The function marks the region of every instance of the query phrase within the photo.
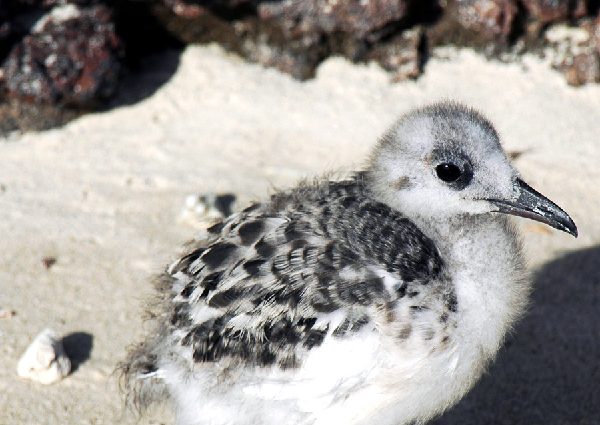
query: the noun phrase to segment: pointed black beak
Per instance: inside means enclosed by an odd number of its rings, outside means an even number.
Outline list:
[[[515,188],[518,194],[517,199],[512,201],[490,199],[488,200],[497,206],[499,212],[524,217],[544,223],[552,227],[570,234],[576,237],[578,236],[577,228],[570,216],[557,205],[536,191],[520,179],[516,179]]]

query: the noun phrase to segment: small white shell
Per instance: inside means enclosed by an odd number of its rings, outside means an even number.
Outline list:
[[[195,208],[195,206],[199,203],[199,199],[198,195],[194,194],[191,194],[186,197],[184,202],[185,204],[185,209],[191,210]]]
[[[225,218],[218,206],[219,199],[219,195],[214,193],[206,193],[204,194],[190,194],[185,198],[184,205],[179,217],[179,221],[198,229],[203,229]]]
[[[46,385],[55,383],[61,380],[68,375],[71,369],[71,364],[70,360],[66,354],[61,341],[53,330],[49,329],[45,329],[34,339],[20,359],[17,366],[17,372],[20,377],[34,381]]]

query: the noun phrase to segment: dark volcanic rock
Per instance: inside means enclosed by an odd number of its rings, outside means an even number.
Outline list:
[[[366,1],[344,0],[333,1],[325,0],[297,0],[295,1],[273,2],[263,2],[258,5],[258,17],[264,21],[277,21],[287,35],[292,38],[302,37],[318,37],[322,34],[342,33],[350,35],[356,38],[364,38],[392,23],[400,20],[406,16],[408,9],[408,0],[376,0]]]
[[[456,14],[458,22],[466,29],[473,31],[478,34],[487,39],[499,41],[506,41],[513,31],[513,24],[518,10],[516,4],[511,0],[460,0],[456,2]]]
[[[423,28],[419,27],[413,29],[407,30],[392,38],[374,46],[368,55],[368,59],[375,60],[385,69],[393,73],[393,80],[398,81],[417,78],[422,72],[422,68],[424,64],[426,44],[425,35]]]
[[[525,8],[534,20],[542,24],[560,21],[565,21],[569,19],[584,17],[587,11],[586,0],[521,0]]]
[[[147,58],[167,49],[180,48],[183,44],[216,42],[251,61],[276,68],[299,79],[312,78],[319,63],[333,55],[341,55],[355,62],[375,61],[391,73],[394,80],[419,77],[432,47],[450,44],[477,48],[488,55],[508,60],[525,51],[546,52],[550,46],[554,67],[564,74],[569,84],[576,85],[600,81],[600,0],[4,0],[0,0],[0,126],[0,132],[12,129],[41,129],[61,124],[81,113],[108,105],[104,101],[116,91],[121,68],[132,74],[141,71]],[[576,36],[577,40],[549,41],[546,37],[557,21],[585,29],[590,37]]]
[[[281,59],[276,56],[267,61],[258,60],[267,65],[273,61],[279,69],[292,68],[292,74],[304,77],[311,76],[319,62],[331,54],[341,54],[354,61],[366,60],[365,55],[370,45],[374,45],[385,36],[393,32],[393,28],[408,14],[408,0],[376,0],[365,2],[350,0],[329,1],[325,0],[305,0],[307,1],[271,2],[262,2],[258,4],[257,11],[260,24],[259,28],[272,27],[276,30],[271,33],[271,38],[285,40],[287,43],[278,42]],[[419,44],[408,41],[414,36],[404,36],[399,34],[395,41],[381,44],[379,52],[373,52],[369,57],[377,60],[384,66],[395,71],[405,64],[409,57],[417,58],[418,54],[414,48]],[[419,73],[420,67],[415,64],[409,73]],[[294,72],[293,67],[300,65],[300,72]],[[385,56],[385,52],[391,54],[389,58]]]
[[[431,44],[435,46],[449,44],[455,44],[461,46],[484,47],[489,48],[493,51],[499,51],[507,48],[516,29],[517,18],[519,10],[514,0],[451,0],[447,4],[442,17],[439,22],[430,28],[428,32]]]
[[[221,14],[240,15],[240,11],[249,6],[254,7],[256,0],[157,0],[173,12],[179,16],[187,18],[195,18],[208,11],[215,10]]]
[[[157,75],[122,97],[116,96],[118,78],[130,81],[129,88],[139,82],[135,74],[143,72],[145,66],[151,63],[157,53],[176,50],[182,47],[164,28],[151,13],[151,1],[129,0],[0,0],[0,134],[15,130],[42,130],[63,124],[84,113],[128,102],[135,102],[151,94],[175,72],[178,60],[176,54],[158,66],[162,69]]]
[[[84,111],[80,111],[43,104],[32,104],[15,100],[5,100],[0,102],[0,134],[6,134],[14,130],[31,131],[35,131],[44,130],[64,124],[80,115]]]
[[[30,34],[24,37],[11,51],[3,66],[8,98],[30,102],[82,107],[91,107],[110,96],[116,89],[120,67],[119,56],[120,44],[119,39],[115,33],[110,10],[104,6],[79,7],[75,5],[56,6],[35,25]]]
[[[315,69],[322,60],[332,55],[342,55],[353,61],[375,60],[394,74],[394,79],[414,78],[421,74],[430,48],[449,44],[479,48],[488,55],[507,59],[527,50],[540,50],[546,47],[543,34],[550,23],[561,22],[578,24],[582,17],[597,14],[600,2],[596,0],[350,0],[203,0],[156,0],[155,12],[170,32],[186,43],[217,41],[227,49],[237,52],[249,60],[273,67],[301,79],[313,77]],[[582,53],[574,51],[554,66],[565,73],[569,82],[575,84],[596,80],[597,56],[591,47]]]
[[[228,49],[237,52],[248,59],[290,74],[299,79],[313,77],[316,66],[331,54],[341,54],[355,61],[366,60],[368,51],[380,40],[400,34],[396,27],[408,16],[409,0],[378,0],[363,2],[355,0],[339,0],[335,2],[324,0],[299,0],[276,2],[256,0],[202,1],[163,0],[161,5],[155,7],[155,12],[171,33],[186,43],[216,41]],[[405,42],[394,45],[396,50],[413,46]],[[411,52],[406,55],[418,56],[417,52]],[[389,67],[393,60],[384,66]]]

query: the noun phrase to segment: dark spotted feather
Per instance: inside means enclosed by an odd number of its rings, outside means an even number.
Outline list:
[[[270,203],[254,205],[211,228],[208,240],[196,243],[187,254],[169,268],[163,279],[170,282],[170,290],[162,296],[162,315],[168,318],[157,333],[157,338],[147,342],[145,358],[155,358],[181,347],[190,350],[194,363],[213,362],[222,360],[259,365],[278,365],[283,368],[297,367],[302,360],[302,353],[320,345],[328,334],[337,339],[358,331],[368,324],[373,311],[385,310],[419,286],[432,281],[441,273],[443,264],[435,246],[409,220],[387,206],[370,198],[364,188],[364,174],[347,181],[303,185],[291,191],[273,196]],[[383,270],[402,281],[402,285],[392,291],[373,270]],[[344,309],[346,319],[334,328],[320,317]]]

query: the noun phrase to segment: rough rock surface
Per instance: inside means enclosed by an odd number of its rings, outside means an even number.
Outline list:
[[[424,29],[420,26],[412,29],[404,31],[385,42],[380,43],[373,47],[367,56],[368,59],[377,61],[383,68],[392,73],[394,81],[399,81],[407,79],[415,79],[422,73],[425,57],[426,41]]]
[[[257,9],[259,18],[264,21],[277,21],[286,35],[292,38],[301,37],[318,38],[323,34],[338,33],[347,34],[356,38],[368,37],[388,24],[398,21],[407,15],[408,5],[408,0],[339,1],[321,0],[272,2],[261,2]]]
[[[418,1],[414,0],[361,2],[354,0],[293,0],[278,2],[259,0],[230,0],[201,2],[197,0],[161,0],[153,10],[169,31],[186,43],[216,41],[254,62],[278,69],[301,79],[312,77],[318,64],[330,55],[342,55],[356,62],[374,60],[391,72],[395,80],[419,77],[432,47],[451,44],[481,48],[491,56],[513,57],[527,49],[545,48],[543,32],[551,24],[568,22],[574,25],[584,25],[585,17],[596,16],[598,12],[594,2],[583,0],[449,0],[444,2],[432,0]],[[571,63],[556,68],[565,73],[570,84],[578,84],[594,81],[594,74],[599,71],[594,55],[577,56]]]
[[[296,78],[305,79],[313,76],[317,65],[328,56],[336,54],[346,56],[355,62],[374,58],[367,53],[380,43],[390,46],[390,40],[404,39],[399,28],[405,25],[411,14],[410,0],[380,0],[365,2],[350,0],[333,1],[329,0],[318,0],[274,2],[238,0],[205,2],[164,0],[161,5],[155,7],[155,13],[172,33],[186,43],[211,41],[216,40],[229,49],[237,52],[250,60],[291,74]],[[412,44],[401,41],[398,48],[412,48]],[[413,51],[403,56],[417,58],[418,54]],[[417,59],[411,68],[419,68]],[[391,66],[394,60],[387,62],[387,69]]]
[[[455,2],[456,18],[459,24],[467,30],[474,32],[486,40],[493,40],[499,42],[506,42],[514,30],[515,19],[518,11],[517,6],[513,0],[459,0]]]
[[[8,97],[32,102],[83,107],[89,107],[113,94],[116,88],[120,66],[118,56],[120,43],[111,20],[110,10],[101,5],[83,8],[70,4],[54,8],[34,25],[32,32],[13,48],[4,65],[6,85]]]

